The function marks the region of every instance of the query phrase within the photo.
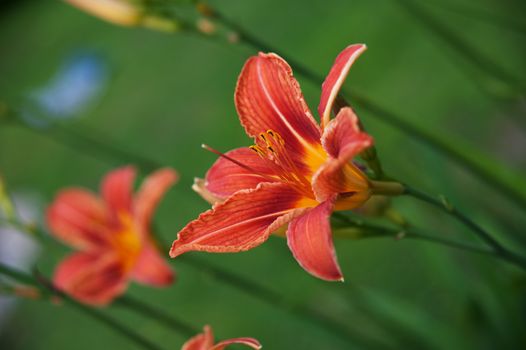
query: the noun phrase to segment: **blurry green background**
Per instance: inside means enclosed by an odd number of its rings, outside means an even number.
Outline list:
[[[164,239],[171,242],[179,229],[209,206],[190,189],[194,176],[202,176],[216,157],[200,148],[202,142],[224,151],[251,143],[238,122],[233,101],[235,82],[245,60],[257,51],[242,45],[235,46],[186,34],[171,34],[112,26],[58,1],[5,1],[0,8],[0,99],[15,108],[32,110],[31,94],[51,80],[66,60],[79,53],[90,53],[105,67],[108,79],[97,101],[75,115],[75,119],[63,123],[69,130],[112,141],[115,146],[178,169],[182,180],[167,194],[155,218]],[[346,85],[440,137],[453,137],[507,166],[523,178],[526,173],[526,104],[523,91],[513,92],[451,47],[427,25],[416,19],[394,0],[294,0],[211,1],[212,5],[284,54],[325,75],[338,52],[350,43],[366,43],[369,48],[353,67]],[[337,253],[347,282],[334,285],[311,277],[297,265],[282,238],[272,238],[264,245],[247,253],[219,255],[188,253],[260,283],[286,296],[291,303],[304,303],[346,324],[352,331],[379,341],[388,348],[463,349],[518,349],[526,344],[526,280],[523,272],[498,260],[420,241],[386,239],[336,240]],[[159,290],[133,285],[129,293],[199,327],[210,323],[220,339],[253,335],[268,349],[349,349],[370,347],[342,339],[308,321],[260,301],[184,263],[184,255],[173,263],[179,279],[170,289]],[[428,192],[445,195],[518,252],[526,252],[525,215],[515,205],[440,154],[357,108],[358,114],[374,137],[386,172]],[[0,170],[11,190],[35,193],[47,204],[63,186],[83,186],[96,190],[101,177],[116,166],[124,164],[75,150],[55,140],[56,135],[46,129],[35,131],[2,123],[0,127]],[[420,4],[456,35],[520,80],[526,82],[526,4],[520,0],[445,1],[435,0]],[[72,308],[23,299],[5,328],[0,330],[0,349],[133,349],[137,346]],[[395,207],[413,222],[435,233],[458,240],[473,241],[471,233],[434,209],[408,198],[395,199]],[[156,322],[113,307],[109,312],[167,349],[178,349],[186,338]],[[68,250],[52,245],[43,249],[36,266],[48,276]],[[298,76],[312,111],[316,109],[321,88]]]

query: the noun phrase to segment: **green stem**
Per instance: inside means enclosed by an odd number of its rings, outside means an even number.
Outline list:
[[[185,263],[191,266],[231,285],[243,291],[247,294],[275,307],[280,310],[285,310],[296,316],[301,320],[305,319],[348,342],[355,345],[359,345],[363,348],[372,349],[386,349],[386,343],[367,336],[358,330],[351,329],[345,325],[322,312],[301,304],[293,304],[286,298],[272,290],[260,284],[225,270],[205,261],[189,255],[180,258],[180,263]]]
[[[58,296],[68,304],[96,320],[106,325],[114,331],[120,334],[141,347],[148,350],[161,350],[161,348],[135,332],[134,330],[125,326],[116,320],[95,309],[80,303],[70,298],[66,295],[52,288],[49,282],[39,280],[33,276],[0,263],[0,274],[13,279],[22,284],[33,286],[43,293],[48,294],[51,292],[54,295]]]
[[[340,221],[351,226],[351,228],[357,227],[361,230],[355,232],[351,232],[348,236],[350,238],[372,238],[379,237],[399,239],[406,238],[426,241],[439,244],[458,249],[480,254],[493,256],[495,258],[499,258],[492,250],[474,245],[450,240],[433,235],[421,232],[413,228],[406,227],[402,229],[391,228],[355,220],[341,213],[335,212],[332,216]],[[346,237],[346,230],[349,229],[344,227],[342,228],[335,228],[334,232],[337,237]]]
[[[461,16],[493,25],[499,29],[505,29],[516,32],[517,34],[526,35],[526,25],[520,22],[520,18],[515,19],[508,16],[504,16],[484,10],[479,9],[472,5],[471,6],[466,6],[457,2],[455,3],[451,3],[438,0],[439,1],[429,1],[427,4]]]
[[[134,330],[123,325],[116,320],[98,311],[83,304],[75,302],[70,299],[70,304],[74,307],[95,319],[104,324],[105,324],[115,331],[126,337],[137,344],[146,349],[153,350],[162,350],[162,348],[151,342],[145,338],[135,332]]]
[[[404,194],[408,195],[430,204],[440,209],[449,215],[454,217],[471,230],[483,241],[491,247],[494,254],[526,270],[526,259],[510,251],[501,244],[487,231],[458,209],[448,203],[444,200],[441,200],[411,187],[407,185],[404,185],[405,190]]]
[[[416,19],[420,21],[422,25],[441,38],[443,42],[474,65],[478,67],[480,71],[490,75],[494,78],[506,84],[515,91],[522,91],[524,88],[524,83],[519,80],[513,75],[506,71],[495,62],[477,50],[442,23],[430,13],[423,9],[421,5],[412,0],[397,0],[400,5],[410,14]]]
[[[115,301],[114,305],[126,307],[135,312],[139,313],[157,321],[167,326],[188,337],[190,337],[201,332],[202,331],[186,323],[163,311],[153,307],[152,306],[130,296],[123,296]]]
[[[357,227],[360,228],[360,232],[351,232],[348,236],[353,239],[360,238],[385,237],[389,237],[397,239],[408,238],[436,243],[447,246],[479,254],[487,255],[508,262],[526,270],[526,260],[523,258],[505,249],[502,251],[497,251],[494,249],[488,249],[469,244],[450,240],[421,232],[413,228],[395,229],[354,220],[340,213],[335,212],[332,216],[343,222],[352,226],[351,228]],[[340,232],[337,227],[334,233],[343,232],[345,238],[346,228],[342,228]]]

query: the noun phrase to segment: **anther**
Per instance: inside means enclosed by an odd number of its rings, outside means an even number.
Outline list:
[[[264,151],[258,146],[257,145],[253,145],[248,147],[257,154],[262,157],[266,156],[265,155]]]

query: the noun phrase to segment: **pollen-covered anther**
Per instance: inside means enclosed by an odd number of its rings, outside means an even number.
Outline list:
[[[274,131],[269,129],[266,133],[277,143],[282,146],[286,143],[284,141],[280,134]]]
[[[266,155],[265,151],[259,146],[257,145],[251,145],[253,146],[249,146],[249,148],[261,157],[264,158]]]

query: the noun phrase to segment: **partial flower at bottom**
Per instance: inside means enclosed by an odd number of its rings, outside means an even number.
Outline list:
[[[261,349],[262,347],[260,343],[256,339],[243,337],[244,338],[235,338],[222,341],[218,343],[214,343],[214,337],[210,326],[204,326],[204,332],[193,337],[184,344],[181,350],[221,350],[225,349],[228,345],[235,344],[240,344],[245,345],[253,349]]]
[[[130,279],[147,285],[162,287],[171,284],[174,279],[174,274],[155,246],[150,229],[150,225],[155,208],[165,193],[178,178],[174,170],[167,168],[156,171],[145,179],[137,193],[133,195],[133,185],[136,174],[134,167],[128,166],[110,172],[102,181],[100,197],[83,188],[70,188],[60,191],[51,205],[47,208],[47,221],[51,234],[78,251],[62,261],[56,269],[53,280],[55,286],[72,297],[85,303],[96,305],[105,305],[126,291]]]
[[[357,116],[350,107],[341,108],[335,118],[331,120],[331,113],[339,91],[351,66],[357,57],[366,49],[365,44],[350,45],[340,53],[323,84],[319,107],[320,125],[315,121],[304,99],[298,83],[294,78],[290,66],[278,55],[261,53],[247,61],[239,77],[235,93],[235,102],[240,121],[248,136],[254,138],[255,143],[252,147],[235,149],[221,156],[208,172],[205,180],[197,180],[194,187],[204,198],[215,203],[212,209],[203,213],[180,231],[169,253],[173,258],[188,251],[203,251],[220,253],[245,251],[258,246],[281,227],[285,227],[288,244],[295,258],[304,269],[316,277],[327,280],[343,280],[333,244],[329,217],[334,210],[346,210],[358,208],[379,190],[352,159],[373,144],[372,138],[360,130]]]

